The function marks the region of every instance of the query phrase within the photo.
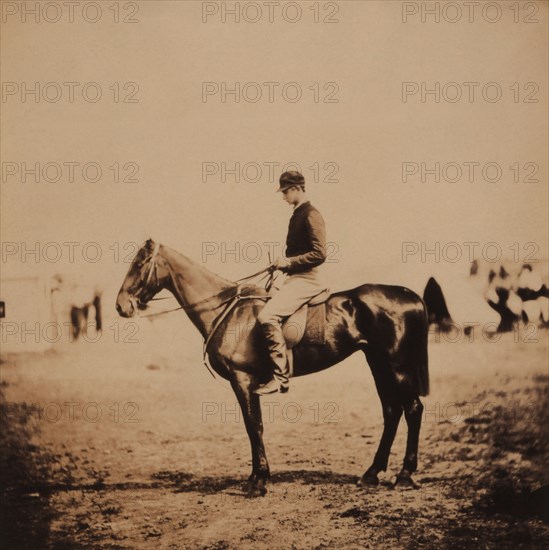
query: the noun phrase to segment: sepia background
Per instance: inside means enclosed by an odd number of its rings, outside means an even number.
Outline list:
[[[405,285],[422,295],[429,276],[440,283],[451,313],[461,330],[465,322],[498,325],[500,319],[488,305],[487,271],[504,265],[516,285],[524,262],[547,284],[548,198],[548,2],[479,2],[472,14],[463,2],[200,2],[191,0],[77,2],[72,16],[62,2],[2,2],[1,44],[2,278],[6,317],[2,320],[4,390],[15,442],[37,445],[36,462],[25,466],[37,490],[24,490],[15,507],[34,519],[27,543],[167,548],[287,547],[276,536],[290,529],[302,531],[288,542],[296,548],[363,547],[367,540],[404,548],[415,539],[410,529],[426,536],[425,546],[469,542],[478,534],[471,517],[482,517],[482,505],[469,518],[471,531],[457,531],[463,520],[459,506],[477,501],[491,488],[480,484],[477,494],[449,494],[445,488],[459,479],[468,484],[464,462],[480,477],[492,449],[489,430],[463,450],[471,423],[426,420],[431,465],[422,467],[429,493],[409,497],[388,492],[386,486],[364,501],[348,481],[361,474],[373,448],[363,453],[364,433],[373,434],[374,444],[381,428],[381,414],[373,385],[360,357],[354,357],[332,371],[295,381],[295,401],[305,410],[316,404],[338,403],[338,423],[315,422],[311,414],[296,425],[281,418],[266,429],[273,471],[284,471],[287,492],[298,486],[298,499],[279,495],[260,505],[218,494],[247,469],[248,446],[242,422],[203,422],[204,402],[234,406],[234,397],[201,366],[201,338],[182,313],[126,322],[115,315],[116,295],[134,254],[149,236],[234,281],[268,265],[269,244],[281,254],[291,210],[277,193],[277,180],[285,164],[298,163],[305,176],[310,201],[324,214],[331,254],[324,270],[333,290],[348,288],[368,282]],[[527,407],[546,396],[547,319],[542,308],[531,328],[519,310],[520,323],[497,342],[478,331],[475,343],[431,335],[432,406],[474,402],[483,391],[505,392],[497,398]],[[103,403],[102,422],[49,421],[30,413],[32,429],[19,426],[22,403]],[[65,324],[71,302],[102,296],[103,336],[71,342]],[[534,490],[543,483],[516,442],[502,444],[513,455],[499,467]],[[547,527],[528,515],[513,542],[536,542]],[[139,423],[113,422],[113,403],[138,403]],[[493,520],[488,530],[493,540],[504,537],[506,519]],[[303,95],[294,103],[281,93],[287,83],[296,83]],[[64,327],[59,342],[45,336],[44,326],[52,322]],[[470,266],[473,259],[482,266],[478,281],[471,281]],[[521,428],[540,444],[537,430],[540,421]],[[97,102],[84,98],[82,88],[103,93]],[[501,99],[491,102],[482,94],[501,90]],[[429,519],[442,511],[456,523]],[[402,518],[388,527],[382,517],[393,514]],[[428,171],[440,164],[440,182]],[[72,102],[65,83],[73,82],[75,94]],[[24,331],[40,322],[38,336]],[[65,163],[75,163],[74,182]],[[36,175],[21,172],[40,164]],[[82,174],[82,165],[93,163],[90,173]],[[455,163],[463,172],[454,182]],[[446,468],[456,477],[443,481]],[[27,91],[38,83],[39,96]],[[240,89],[222,96],[222,88]],[[56,166],[65,166],[56,182]]]

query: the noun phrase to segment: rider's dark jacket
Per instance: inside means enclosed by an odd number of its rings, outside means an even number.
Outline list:
[[[289,222],[288,234],[286,241],[286,252],[285,254],[291,265],[284,271],[290,275],[306,271],[323,263],[326,259],[326,236],[324,220],[319,211],[307,201],[296,208]]]

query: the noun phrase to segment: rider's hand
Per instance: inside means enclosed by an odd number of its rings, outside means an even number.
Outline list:
[[[273,264],[273,268],[283,271],[288,268],[289,268],[291,264],[287,259],[283,257],[278,257]]]

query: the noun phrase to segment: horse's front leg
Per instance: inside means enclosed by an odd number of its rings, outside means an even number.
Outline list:
[[[251,392],[258,386],[257,381],[247,373],[236,371],[231,383],[241,408],[252,451],[252,472],[248,480],[246,489],[249,496],[261,496],[265,495],[267,491],[266,484],[270,476],[270,471],[263,442],[263,427],[259,396]]]

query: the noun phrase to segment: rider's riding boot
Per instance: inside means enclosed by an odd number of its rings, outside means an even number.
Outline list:
[[[273,365],[273,377],[270,381],[256,389],[254,393],[262,395],[279,392],[283,393],[287,392],[289,388],[289,368],[286,351],[286,344],[280,324],[265,323],[260,325],[265,336]]]

